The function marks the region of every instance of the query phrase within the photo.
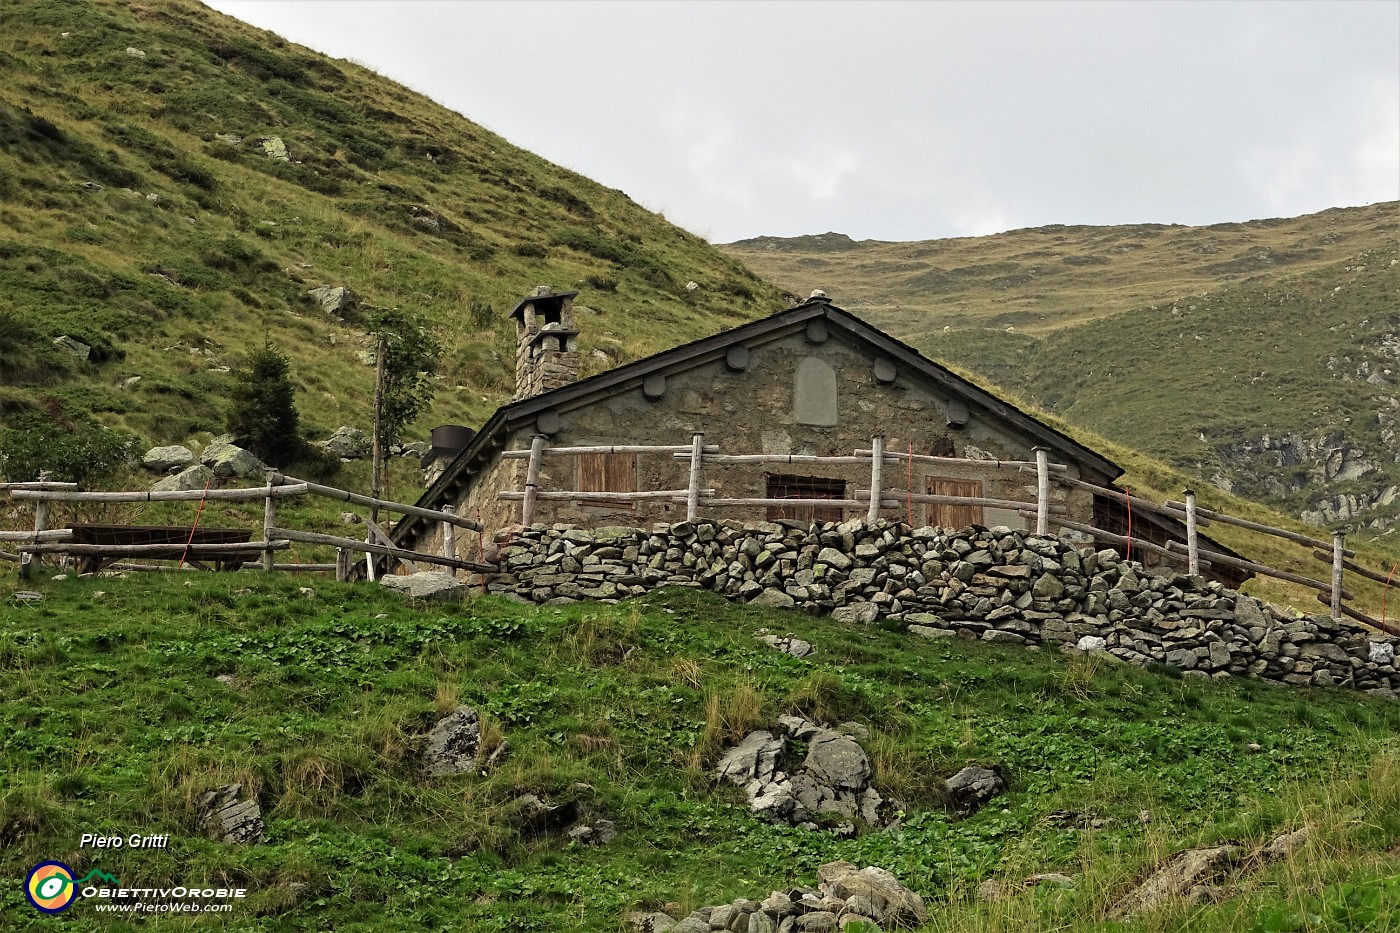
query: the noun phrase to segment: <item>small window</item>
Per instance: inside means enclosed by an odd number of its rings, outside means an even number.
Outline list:
[[[583,492],[637,492],[637,455],[633,453],[593,453],[577,455],[577,490]],[[636,501],[622,500],[592,499],[584,501],[585,505],[619,509],[636,510]]]
[[[928,525],[953,529],[960,529],[971,524],[983,524],[984,519],[982,506],[959,504],[931,504],[926,505],[926,520]],[[983,494],[983,482],[975,480],[961,480],[930,476],[926,478],[928,494],[933,495],[982,498]]]
[[[846,499],[846,484],[844,480],[771,474],[767,478],[767,499],[820,500]],[[787,519],[805,522],[839,522],[843,520],[843,509],[839,506],[822,506],[814,502],[810,504],[798,504],[767,507],[767,520]]]

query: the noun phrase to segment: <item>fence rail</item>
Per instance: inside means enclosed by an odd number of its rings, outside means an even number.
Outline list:
[[[86,559],[94,570],[104,565],[121,570],[165,570],[169,567],[120,560],[124,558],[168,561],[178,559],[178,570],[191,558],[213,558],[223,567],[241,556],[260,554],[260,561],[239,560],[233,569],[259,568],[266,571],[335,572],[341,580],[351,576],[350,552],[366,554],[366,573],[372,580],[375,573],[374,557],[389,558],[415,571],[417,563],[434,564],[478,573],[496,569],[491,566],[455,558],[455,532],[459,529],[481,533],[481,523],[456,515],[451,506],[436,510],[358,494],[268,470],[264,486],[246,488],[166,491],[84,491],[75,484],[46,482],[0,484],[0,490],[15,500],[33,503],[35,514],[32,530],[0,532],[0,542],[14,542],[15,553],[0,552],[0,558],[19,562],[21,578],[31,575],[33,563],[47,554]],[[186,539],[161,543],[76,543],[73,528],[48,529],[52,504],[203,502],[264,502],[261,540],[234,542],[198,541],[199,515],[191,525]],[[370,524],[365,541],[277,527],[277,501],[308,495],[415,516],[440,523],[443,531],[443,555],[431,555],[395,547],[382,530]],[[294,542],[337,548],[337,562],[274,562],[274,553],[291,548]]]
[[[1189,574],[1199,574],[1202,568],[1234,568],[1304,586],[1326,594],[1335,620],[1345,615],[1398,635],[1400,631],[1342,604],[1356,597],[1342,586],[1345,569],[1388,586],[1391,579],[1344,559],[1355,556],[1338,532],[1330,543],[1295,531],[1278,528],[1197,506],[1193,490],[1186,490],[1184,501],[1151,502],[1122,489],[1109,488],[1068,475],[1069,465],[1049,462],[1046,448],[1034,448],[1035,460],[1007,460],[946,457],[885,450],[883,436],[872,436],[871,446],[843,454],[723,453],[718,446],[703,444],[703,433],[694,432],[691,445],[616,445],[549,447],[545,435],[532,436],[530,448],[503,452],[502,458],[528,461],[524,489],[498,492],[498,499],[522,502],[520,520],[525,526],[534,523],[537,501],[564,501],[578,504],[664,500],[686,503],[686,520],[695,521],[701,508],[779,508],[796,506],[865,509],[867,520],[875,521],[881,510],[924,504],[1006,509],[1033,521],[1034,534],[1048,534],[1052,524],[1128,548],[1148,552],[1184,566]],[[705,466],[732,464],[870,465],[870,487],[854,489],[853,497],[836,499],[734,496],[701,486]],[[540,466],[544,458],[599,453],[661,454],[689,464],[689,485],[687,490],[540,490]],[[1034,502],[983,496],[955,496],[888,488],[884,482],[884,466],[917,464],[1015,470],[1036,475]],[[1218,522],[1329,551],[1314,556],[1332,562],[1332,580],[1327,582],[1200,547],[1200,529]],[[1068,507],[1052,501],[1051,482],[1121,504],[1129,511],[1167,517],[1185,524],[1185,542],[1170,540],[1164,545],[1137,537],[1123,535],[1068,519]]]

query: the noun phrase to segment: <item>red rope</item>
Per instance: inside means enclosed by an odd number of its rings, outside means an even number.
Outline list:
[[[181,569],[185,565],[189,550],[196,532],[203,509],[207,500],[207,493],[211,482],[214,477],[211,470],[211,474],[205,485],[194,522],[179,563],[176,569]]]
[[[1125,486],[1124,491],[1127,511],[1126,553],[1124,558],[1131,561],[1132,537],[1132,522],[1131,499],[1130,488]]]
[[[906,504],[907,516],[907,522],[912,528],[914,524],[912,514],[912,461],[913,453],[912,440],[908,445],[906,490],[907,500]]]
[[[1382,624],[1384,625],[1386,621],[1386,602],[1389,586],[1399,564],[1393,563],[1390,571],[1388,575],[1383,589],[1382,600]]]

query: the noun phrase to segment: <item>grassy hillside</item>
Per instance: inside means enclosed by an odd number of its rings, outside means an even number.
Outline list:
[[[665,590],[629,604],[531,608],[484,598],[459,606],[412,610],[372,585],[351,586],[198,576],[41,582],[42,603],[0,602],[0,714],[5,726],[0,744],[0,927],[20,930],[52,927],[25,903],[18,882],[38,860],[59,858],[84,874],[96,866],[127,884],[206,883],[250,888],[250,897],[221,918],[146,917],[145,929],[618,931],[629,909],[715,904],[812,881],[817,864],[839,858],[887,867],[929,900],[933,930],[1237,931],[1392,930],[1400,901],[1393,854],[1400,843],[1400,705],[1338,691],[1300,691],[1253,681],[1203,682],[1096,660],[958,641],[935,643],[879,628],[857,629],[803,616],[735,608],[697,590]],[[759,823],[746,813],[740,792],[707,776],[721,748],[783,712],[867,725],[877,786],[908,804],[899,829],[849,838]],[[1174,903],[1127,923],[1111,922],[1113,907],[1152,865],[1178,848],[1224,840],[1259,842],[1303,826],[1313,835],[1294,858],[1244,875],[1211,904]],[[491,746],[506,738],[510,753],[484,776],[425,779],[418,768],[422,737],[441,712],[462,701],[481,711]],[[256,792],[269,830],[264,845],[232,847],[203,838],[193,812],[199,794],[233,780]],[[579,805],[585,817],[614,819],[621,837],[598,849],[514,831],[512,802],[525,793]],[[1003,766],[1013,790],[967,820],[943,811],[939,781],[971,761]],[[982,904],[973,892],[980,882],[1056,870],[1074,876],[1076,887]],[[80,833],[170,833],[169,850],[79,850]],[[800,662],[754,640],[760,626],[812,640],[819,654]],[[74,930],[121,928],[80,902],[63,919]]]
[[[1001,385],[1014,385],[1036,403],[1129,447],[1140,449],[1220,486],[1327,525],[1393,524],[1398,513],[1390,487],[1400,484],[1400,441],[1395,432],[1400,345],[1400,204],[1392,202],[1292,218],[1197,228],[1151,225],[1100,228],[1051,226],[978,238],[912,243],[855,242],[838,235],[744,241],[725,248],[785,286],[824,287],[839,300],[908,339],[928,355]],[[1354,497],[1339,510],[1338,497]]]
[[[907,242],[856,241],[837,233],[787,238],[757,237],[721,247],[784,288],[803,295],[815,288],[825,289],[839,304],[870,317],[900,335],[912,335],[938,328],[986,327],[1044,334],[1066,326],[1255,279],[1266,280],[1332,265],[1363,251],[1400,241],[1400,206],[1393,202],[1358,208],[1334,209],[1307,216],[1192,227],[1178,225],[1144,224],[1105,227],[1054,225],[1014,230],[990,236]]]
[[[319,285],[350,286],[360,297],[360,310],[396,306],[415,310],[439,327],[448,347],[434,408],[418,425],[478,421],[510,394],[515,341],[503,315],[537,283],[580,290],[583,362],[591,372],[777,309],[780,295],[733,260],[615,191],[533,156],[443,107],[350,62],[332,60],[185,0],[146,3],[19,0],[0,9],[0,419],[38,410],[58,418],[91,412],[156,444],[223,429],[232,366],[268,338],[292,358],[300,408],[314,433],[344,424],[368,428],[372,373],[358,355],[367,348],[353,311],[336,319],[305,294]],[[85,364],[51,344],[65,334],[95,348]]]

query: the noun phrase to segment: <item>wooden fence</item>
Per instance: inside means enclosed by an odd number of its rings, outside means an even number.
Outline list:
[[[46,554],[88,558],[98,563],[106,561],[115,569],[145,571],[165,568],[156,565],[122,562],[122,558],[172,560],[178,551],[180,568],[192,557],[222,558],[226,562],[244,555],[259,555],[259,560],[237,562],[242,569],[280,570],[294,572],[335,572],[340,580],[349,579],[353,571],[351,553],[366,554],[365,573],[372,581],[376,574],[375,557],[391,558],[414,572],[420,563],[476,572],[489,572],[496,568],[456,558],[456,529],[481,533],[480,523],[456,515],[451,506],[436,510],[375,498],[269,471],[262,487],[179,491],[84,491],[75,484],[46,482],[0,484],[0,489],[14,500],[34,503],[34,520],[32,530],[0,532],[0,542],[14,542],[15,552],[0,551],[0,558],[18,562],[22,579],[28,577],[37,558]],[[75,528],[50,529],[48,525],[53,503],[146,503],[169,502],[260,502],[264,502],[261,540],[214,544],[197,542],[198,515],[184,544],[148,544],[136,543],[88,544],[75,542]],[[423,518],[440,523],[444,531],[442,554],[421,553],[397,547],[384,529],[366,518],[367,540],[295,530],[277,525],[277,501],[309,495]],[[275,563],[273,553],[290,548],[295,542],[336,548],[336,563]]]
[[[1399,637],[1400,628],[1344,605],[1356,597],[1343,587],[1345,570],[1388,586],[1391,578],[1346,560],[1356,554],[1345,547],[1345,534],[1335,531],[1330,542],[1198,506],[1194,490],[1185,490],[1183,501],[1149,502],[1120,489],[1105,487],[1068,476],[1068,465],[1049,462],[1046,448],[1034,448],[1035,460],[974,459],[923,455],[885,450],[883,436],[872,436],[870,448],[858,448],[848,455],[766,454],[725,454],[716,446],[703,444],[703,433],[696,432],[689,445],[636,445],[548,447],[546,435],[534,435],[529,448],[503,452],[502,458],[527,460],[524,489],[498,493],[500,499],[521,501],[521,524],[533,524],[539,500],[560,500],[578,504],[640,501],[660,499],[686,504],[686,521],[695,521],[702,506],[713,509],[784,507],[799,501],[833,507],[863,509],[869,522],[877,519],[881,510],[916,504],[962,505],[1009,510],[1033,521],[1034,534],[1046,535],[1052,524],[1127,548],[1150,552],[1183,566],[1193,576],[1205,568],[1227,566],[1318,590],[1320,601],[1329,606],[1334,621],[1346,616]],[[723,496],[702,484],[705,464],[746,464],[870,465],[870,488],[856,488],[852,499],[808,499]],[[610,453],[658,454],[689,462],[689,481],[686,489],[622,491],[572,490],[545,491],[538,488],[543,458]],[[1036,495],[1033,501],[920,493],[888,486],[883,479],[886,465],[912,466],[917,463],[985,469],[1011,469],[1036,475]],[[1128,509],[1165,516],[1185,524],[1185,543],[1173,540],[1161,545],[1064,518],[1067,509],[1052,502],[1051,482],[1125,504]],[[1331,579],[1325,582],[1201,547],[1199,529],[1217,522],[1317,549],[1312,556],[1331,563]]]

